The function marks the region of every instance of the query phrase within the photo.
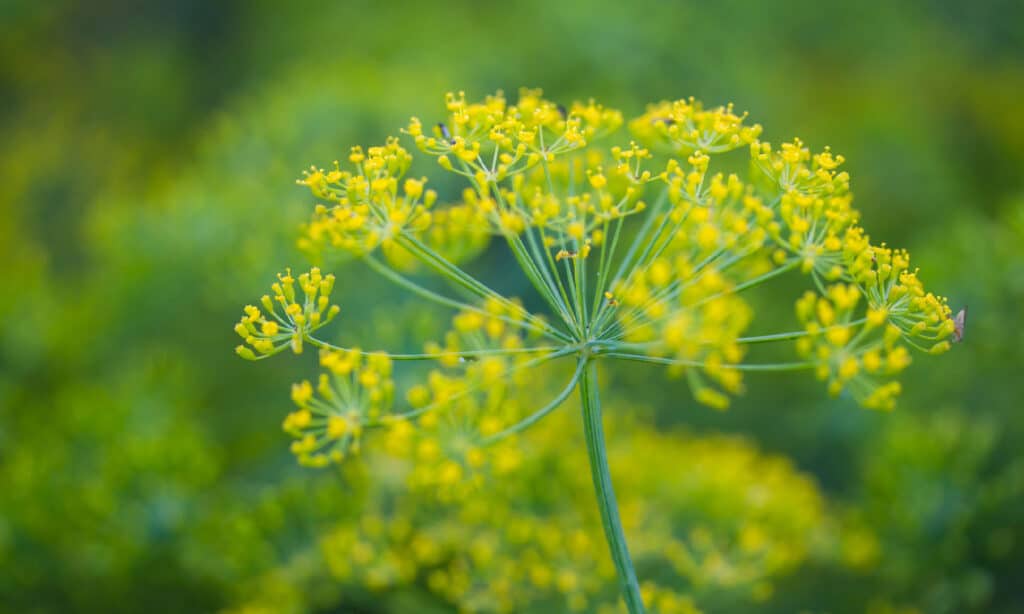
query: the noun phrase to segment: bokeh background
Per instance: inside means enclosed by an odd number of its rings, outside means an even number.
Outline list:
[[[799,135],[815,149],[828,145],[847,156],[857,205],[873,238],[909,248],[928,287],[971,309],[965,343],[941,358],[917,356],[896,413],[865,412],[846,399],[829,399],[809,377],[751,377],[748,394],[725,414],[695,406],[681,383],[638,365],[612,375],[617,410],[686,437],[689,453],[705,438],[729,436],[768,458],[784,458],[817,489],[832,524],[831,553],[809,555],[779,572],[749,600],[712,595],[699,603],[710,611],[926,613],[1024,611],[1024,410],[1024,326],[1024,5],[1014,0],[978,3],[868,0],[831,6],[808,0],[773,2],[268,2],[0,2],[0,527],[0,612],[181,612],[263,607],[266,612],[453,612],[453,605],[419,582],[365,592],[329,572],[323,538],[356,515],[366,496],[342,489],[336,473],[298,468],[280,428],[291,382],[308,375],[312,360],[247,363],[234,356],[232,323],[277,270],[305,262],[293,246],[311,197],[293,181],[309,163],[326,164],[355,144],[379,142],[413,115],[429,116],[447,90],[465,89],[470,97],[532,85],[558,100],[594,97],[634,115],[649,101],[689,96],[750,110],[773,142]],[[355,265],[339,271],[339,300],[366,331],[397,337],[413,306]],[[791,321],[792,288],[761,297],[768,320]],[[744,506],[736,506],[728,522],[744,523]]]

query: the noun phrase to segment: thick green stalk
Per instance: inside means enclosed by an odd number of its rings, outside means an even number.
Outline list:
[[[580,380],[580,386],[584,429],[594,486],[605,534],[618,575],[621,593],[630,614],[644,613],[638,580],[628,549],[613,488],[607,456],[596,369],[596,363],[591,359],[586,366]]]

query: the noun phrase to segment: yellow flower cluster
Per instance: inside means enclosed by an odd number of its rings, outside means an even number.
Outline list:
[[[416,418],[396,418],[387,424],[384,445],[394,455],[412,462],[407,484],[414,490],[428,489],[444,500],[460,500],[478,489],[485,474],[506,475],[517,468],[522,456],[515,437],[498,437],[502,431],[522,419],[531,408],[522,406],[515,398],[516,390],[528,384],[528,368],[539,363],[538,354],[528,348],[533,339],[509,324],[523,311],[517,303],[505,304],[491,299],[479,309],[462,311],[453,318],[453,329],[445,335],[444,345],[433,342],[426,344],[426,352],[435,357],[441,368],[430,371],[424,383],[412,386],[405,396]]]
[[[848,388],[856,399],[872,407],[891,407],[899,383],[879,379],[894,375],[909,361],[904,344],[937,353],[947,349],[955,327],[945,300],[924,290],[904,251],[871,244],[852,205],[849,174],[840,169],[845,159],[827,149],[814,154],[799,138],[776,147],[759,140],[762,130],[728,105],[708,108],[693,98],[654,104],[629,124],[635,142],[603,148],[593,142],[621,127],[622,114],[591,101],[563,107],[525,88],[512,105],[501,92],[472,103],[461,93],[446,96],[444,120],[428,130],[414,117],[405,130],[420,150],[438,158],[440,165],[466,179],[459,204],[435,208],[436,194],[425,188],[426,178],[403,180],[413,158],[393,137],[380,147],[352,148],[345,171],[337,162],[330,171],[315,168],[301,180],[322,201],[305,231],[304,246],[315,252],[329,246],[361,256],[381,246],[389,266],[410,274],[424,265],[487,302],[460,312],[442,343],[427,344],[425,355],[436,358],[442,367],[408,392],[414,418],[395,418],[386,437],[402,440],[410,429],[424,436],[422,458],[454,459],[444,472],[454,484],[481,464],[480,442],[522,420],[526,411],[501,399],[533,359],[521,330],[539,331],[557,344],[594,345],[598,355],[631,359],[647,357],[688,378],[697,401],[721,409],[742,389],[748,339],[743,337],[755,314],[742,292],[796,267],[811,276],[822,297],[802,299],[797,310],[805,330],[795,334],[765,335],[752,340],[798,339],[798,351],[809,362],[765,366],[816,369],[834,394]],[[250,305],[237,329],[249,344],[238,351],[250,359],[272,354],[288,343],[299,352],[308,333],[336,314],[314,287],[331,283],[316,270],[299,280],[308,299],[297,304],[289,274],[274,289],[285,317],[273,313],[273,300],[263,297],[270,317]],[[455,266],[484,250],[492,234],[505,236],[521,268],[564,327],[562,332],[497,295]],[[749,145],[752,173],[748,179],[711,170],[712,157]],[[641,227],[623,231],[624,223],[635,216],[644,219]],[[616,251],[623,235],[634,239],[625,254]],[[854,312],[859,303],[868,315]]]
[[[897,382],[880,383],[879,375],[895,375],[910,358],[903,346],[894,345],[901,335],[909,345],[934,353],[945,351],[955,327],[945,300],[924,290],[904,250],[872,245],[858,222],[859,214],[852,206],[848,174],[837,169],[845,159],[827,149],[815,155],[798,139],[773,150],[770,144],[750,139],[754,175],[748,185],[735,176],[709,175],[709,153],[699,149],[690,155],[685,167],[670,159],[664,175],[671,207],[656,218],[651,251],[657,258],[640,259],[632,274],[612,290],[610,298],[616,302],[618,323],[626,339],[641,342],[649,354],[676,357],[673,366],[702,365],[705,371],[724,373],[727,380],[717,379],[725,393],[739,390],[739,374],[721,365],[740,361],[744,354],[737,340],[750,319],[750,311],[735,293],[796,266],[810,274],[825,297],[820,300],[851,323],[857,298],[865,297],[869,316],[857,320],[868,332],[847,336],[848,326],[831,329],[827,336],[818,330],[832,325],[808,320],[817,312],[799,308],[808,336],[800,341],[799,353],[811,360],[834,394],[849,387],[857,400],[869,407],[891,407],[900,387]],[[729,399],[718,390],[709,390],[691,371],[687,372],[700,401],[723,408]],[[730,314],[733,325],[708,317],[692,305],[707,309],[709,300]],[[890,326],[881,360],[870,342]],[[655,123],[649,116],[631,124],[636,135]],[[708,330],[712,333],[706,356],[695,349]],[[676,301],[688,294],[690,305]],[[866,351],[867,364],[856,363]]]
[[[831,394],[847,389],[865,407],[891,409],[900,390],[898,381],[881,382],[881,378],[894,376],[910,362],[909,353],[899,340],[935,354],[946,350],[955,327],[945,299],[926,292],[910,265],[907,251],[873,245],[859,223],[859,213],[852,207],[848,173],[837,170],[845,159],[827,149],[813,156],[798,138],[774,152],[768,143],[752,142],[751,156],[763,187],[778,198],[778,219],[768,226],[769,233],[779,250],[778,258],[796,257],[804,273],[811,273],[824,296],[817,298],[810,292],[798,301],[797,312],[809,336],[798,341],[798,351],[815,362],[819,378],[828,380]],[[854,321],[854,309],[862,296],[867,300],[862,317]],[[835,284],[826,289],[822,282]],[[852,330],[860,324],[859,333]]]
[[[410,232],[413,236],[452,264],[459,264],[470,260],[478,255],[488,246],[492,235],[489,226],[489,220],[484,211],[475,205],[475,194],[467,195],[466,203],[434,208],[431,213],[429,226]],[[422,268],[422,262],[411,252],[396,242],[384,243],[382,250],[389,263],[399,270],[406,272],[415,272]]]
[[[283,423],[283,429],[295,438],[290,449],[304,465],[322,467],[331,462],[341,462],[349,452],[358,452],[364,428],[375,423],[392,405],[394,390],[391,359],[382,353],[365,354],[357,350],[341,351],[321,350],[320,363],[325,370],[319,377],[316,386],[307,381],[293,385],[291,397],[299,409],[288,414]]]
[[[514,510],[504,498],[466,502],[457,507],[433,508],[433,518],[407,505],[382,513],[369,512],[358,525],[341,527],[320,542],[333,577],[339,580],[377,590],[412,584],[419,575],[430,591],[465,612],[510,612],[543,610],[543,604],[558,604],[558,611],[587,611],[603,590],[614,579],[614,570],[603,556],[602,543],[568,521],[557,518],[554,524],[529,512]]]
[[[448,121],[438,124],[432,137],[425,134],[420,120],[413,118],[406,130],[422,151],[437,157],[441,167],[466,177],[473,186],[464,193],[464,201],[485,218],[493,233],[518,235],[531,225],[555,233],[542,239],[542,248],[558,248],[565,256],[589,253],[590,233],[603,222],[644,210],[637,190],[605,186],[617,175],[635,183],[651,179],[639,171],[639,163],[648,153],[640,148],[613,148],[611,172],[606,174],[602,165],[604,153],[588,147],[585,157],[563,158],[563,154],[584,150],[591,141],[615,130],[622,122],[621,112],[605,109],[593,101],[573,103],[568,109],[542,98],[540,90],[522,89],[516,104],[510,106],[500,92],[481,103],[467,103],[463,94],[447,96]],[[551,191],[555,181],[567,189],[556,194]],[[601,241],[600,233],[593,239],[594,247]]]
[[[637,481],[626,491],[650,503],[631,512],[629,503],[623,503],[626,526],[647,535],[633,541],[637,558],[648,556],[664,557],[667,568],[694,584],[708,583],[726,587],[747,586],[755,597],[767,576],[785,573],[807,558],[825,513],[824,504],[813,481],[797,473],[788,459],[762,455],[743,438],[727,437],[686,438],[638,428],[630,446],[610,449],[610,461],[619,473]],[[696,518],[683,529],[667,520],[664,510],[689,510]],[[684,458],[689,459],[684,470],[674,471],[667,485],[665,475],[649,468],[670,467]],[[744,519],[738,523],[715,523],[713,517]],[[631,450],[643,458],[630,459]]]
[[[865,318],[855,319],[855,310],[861,297],[861,291],[854,285],[836,284],[828,287],[825,297],[809,291],[797,302],[796,309],[798,317],[804,325],[808,335],[797,340],[797,352],[815,362],[817,378],[828,381],[829,394],[836,395],[847,388],[856,400],[867,408],[891,410],[901,390],[900,382],[890,379],[909,365],[911,359],[906,347],[898,344],[902,333],[895,325],[886,323],[887,317],[884,310],[870,307]]]
[[[720,271],[713,267],[706,267],[696,272],[694,264],[681,254],[670,260],[666,257],[658,257],[647,268],[638,268],[625,284],[613,292],[619,303],[617,308],[625,341],[642,345],[650,355],[672,357],[671,372],[686,372],[697,401],[718,409],[728,408],[729,398],[718,387],[726,393],[737,394],[742,391],[742,373],[733,367],[742,361],[745,351],[737,341],[752,319],[753,311],[742,298],[731,291],[732,282]],[[688,279],[687,284],[679,283],[679,279]],[[709,385],[708,378],[718,386]]]
[[[296,281],[288,268],[284,274],[278,274],[279,281],[272,286],[274,296],[264,295],[261,300],[262,309],[253,305],[247,305],[240,321],[235,327],[235,332],[244,339],[247,345],[239,345],[235,351],[243,358],[254,360],[272,355],[289,346],[297,354],[302,352],[303,342],[307,335],[331,321],[340,311],[339,306],[330,304],[330,296],[336,279],[333,274],[322,275],[320,269],[313,267],[310,272],[299,275],[297,281],[303,295],[301,301],[295,289]]]
[[[472,381],[434,371],[428,376],[426,384],[412,388],[408,395],[411,404],[430,408],[414,421],[410,419],[395,419],[387,422],[382,445],[391,454],[410,463],[405,485],[413,492],[431,492],[439,499],[446,502],[464,500],[480,489],[486,475],[504,476],[515,470],[521,461],[522,454],[514,437],[489,445],[487,438],[499,432],[501,425],[500,418],[488,416],[512,411],[519,405],[498,394],[478,389]]]
[[[750,142],[752,162],[764,180],[786,193],[794,192],[807,195],[837,194],[841,195],[848,192],[850,178],[848,172],[835,170],[846,160],[842,155],[834,155],[827,147],[823,152],[812,155],[810,151],[800,139],[795,139],[791,142],[782,143],[779,149],[774,150],[769,142],[754,141]]]
[[[756,142],[751,145],[752,161],[759,174],[755,179],[772,199],[778,202],[777,217],[766,226],[780,253],[798,257],[803,273],[813,273],[815,278],[832,282],[849,277],[851,247],[858,244],[862,231],[857,225],[859,214],[852,206],[852,196],[849,190],[849,174],[835,170],[844,162],[843,156],[832,154],[828,148],[813,156],[800,140],[782,144],[778,151],[773,151],[769,143]]]
[[[540,230],[546,247],[561,249],[572,246],[574,251],[584,249],[587,255],[591,249],[601,246],[607,233],[609,223],[645,211],[646,203],[642,200],[644,184],[654,179],[649,170],[643,169],[643,162],[650,157],[648,150],[634,146],[628,149],[613,147],[610,153],[588,149],[584,155],[558,160],[533,169],[513,179],[511,188],[500,191],[499,202],[503,204],[499,216],[522,222],[511,228],[520,233],[527,225]],[[552,189],[552,182],[561,187]]]
[[[731,367],[741,362],[746,351],[736,342],[752,320],[753,311],[736,290],[737,286],[774,270],[763,249],[775,211],[735,175],[707,174],[709,157],[699,152],[689,155],[687,168],[671,161],[662,177],[667,184],[668,209],[656,218],[649,258],[639,260],[629,276],[612,287],[609,299],[614,300],[617,329],[624,340],[642,345],[649,354],[673,358],[672,371],[687,373],[697,401],[722,410],[729,405],[728,395],[742,392],[741,372]],[[718,385],[711,387],[708,378]],[[784,259],[774,265],[786,264]]]
[[[925,291],[905,251],[870,244],[853,206],[843,158],[827,149],[815,155],[798,139],[774,149],[731,105],[707,108],[693,98],[655,104],[629,124],[634,141],[602,147],[594,141],[620,128],[623,116],[592,101],[564,107],[525,89],[513,105],[500,93],[472,103],[461,93],[446,96],[444,120],[430,128],[414,117],[403,131],[444,169],[460,176],[456,204],[434,207],[438,195],[425,188],[426,178],[404,178],[413,158],[393,137],[380,147],[352,149],[346,168],[312,169],[301,181],[320,200],[300,245],[315,255],[332,248],[360,257],[383,277],[423,299],[456,311],[450,332],[419,354],[369,355],[333,347],[309,334],[338,312],[327,303],[332,281],[316,269],[298,279],[306,298],[298,303],[289,273],[274,288],[284,316],[274,313],[274,299],[263,297],[269,316],[250,306],[237,329],[249,344],[238,351],[251,359],[308,342],[325,349],[320,385],[298,384],[293,395],[299,408],[284,421],[302,463],[323,466],[357,448],[363,430],[373,426],[381,438],[387,480],[431,499],[440,510],[460,505],[457,526],[444,513],[426,519],[416,510],[382,510],[360,530],[346,529],[330,541],[337,575],[375,588],[423,577],[431,590],[466,609],[518,610],[526,602],[594,612],[607,602],[608,554],[583,532],[544,529],[544,522],[596,525],[595,517],[543,517],[506,499],[508,510],[474,508],[471,501],[513,496],[559,509],[549,495],[535,492],[495,493],[486,477],[533,471],[549,473],[577,497],[596,487],[615,568],[631,611],[641,611],[643,599],[662,611],[692,612],[693,605],[658,580],[642,592],[625,558],[625,539],[613,508],[600,421],[596,365],[622,359],[659,364],[687,377],[696,401],[723,410],[743,388],[742,371],[815,370],[834,395],[846,390],[864,406],[891,409],[900,387],[892,378],[910,362],[907,346],[940,353],[958,333],[945,300]],[[649,467],[677,463],[679,441],[653,439],[610,466],[631,473],[622,515],[637,558],[692,580],[691,586],[746,586],[755,600],[771,596],[765,570],[784,570],[805,555],[806,529],[817,521],[816,493],[786,466],[752,473],[743,451],[696,450],[681,456],[712,459],[719,465],[702,466],[675,489],[689,497],[683,502],[663,493],[663,475],[642,491]],[[817,287],[796,303],[802,330],[746,337],[755,313],[743,292],[799,268]],[[493,234],[504,239],[517,267],[555,321],[536,316],[457,265],[483,251]],[[521,433],[565,402],[579,387],[588,445],[571,447],[532,441]],[[709,517],[733,505],[758,518],[736,531],[724,531],[713,522],[697,522],[682,536],[642,503],[659,500],[688,511],[709,502]],[[438,363],[404,394],[409,410],[389,413],[393,392],[390,359]],[[744,364],[750,345],[794,341],[804,361]],[[542,363],[573,357],[576,368],[561,391],[553,393],[539,376],[563,369]],[[735,169],[728,152],[749,146],[751,162],[747,178],[712,169],[712,157]],[[421,267],[445,280],[458,298],[405,276]],[[758,482],[762,488],[727,492],[705,475],[727,484]],[[580,471],[582,450],[589,450],[593,480]],[[671,459],[651,456],[671,447]],[[384,260],[369,255],[380,247]]]
[[[315,197],[335,204],[331,206],[318,204],[300,242],[300,247],[309,252],[317,253],[327,246],[357,255],[369,253],[382,244],[387,246],[406,228],[422,231],[430,225],[430,209],[436,200],[436,192],[423,188],[427,178],[407,178],[400,186],[399,181],[405,174],[412,160],[411,155],[399,145],[397,139],[389,139],[385,145],[367,148],[353,147],[348,158],[352,170],[343,170],[337,161],[331,170],[312,168],[298,183],[308,186]]]
[[[568,109],[543,98],[541,90],[520,89],[518,103],[510,106],[501,91],[479,103],[467,102],[464,93],[448,94],[446,98],[447,121],[439,123],[427,134],[419,118],[412,118],[405,132],[411,136],[421,151],[438,157],[439,164],[445,169],[468,175],[482,172],[487,180],[500,181],[542,161],[551,162],[557,155],[585,147],[588,141],[614,130],[622,123],[621,112],[605,109],[591,100],[588,104],[575,103]]]
[[[748,114],[737,115],[734,111],[732,104],[706,109],[701,102],[692,98],[673,101],[664,101],[648,106],[646,113],[630,122],[630,130],[641,141],[672,154],[685,154],[696,151],[708,153],[722,153],[756,141],[763,128],[758,124],[747,126],[743,124]]]
[[[375,479],[381,503],[367,508],[357,522],[347,523],[326,536],[320,543],[332,573],[338,580],[375,590],[411,584],[421,577],[431,591],[465,612],[552,611],[621,612],[613,587],[614,570],[604,548],[598,516],[589,507],[589,475],[578,470],[585,457],[569,413],[552,415],[553,428],[532,430],[522,437],[531,454],[522,458],[514,474],[480,483],[473,497],[451,499],[438,490],[422,489],[394,500],[385,493],[389,483]],[[812,544],[824,537],[824,505],[814,483],[781,458],[763,455],[743,439],[722,437],[702,439],[662,432],[634,423],[617,421],[609,455],[623,488],[618,495],[638,566],[659,569],[658,581],[643,583],[644,602],[655,612],[695,614],[702,598],[727,592],[751,606],[770,598],[772,579],[793,569],[810,555]],[[392,450],[383,448],[366,456],[370,464],[393,468]],[[513,398],[523,403],[538,395],[535,391],[523,390]],[[689,520],[685,528],[671,522],[681,514]],[[677,476],[666,489],[665,475]]]
[[[918,348],[936,354],[948,350],[955,327],[946,299],[925,291],[915,269],[911,271],[909,256],[905,250],[892,249],[884,245],[873,246],[852,256],[851,274],[863,288],[870,309],[884,314],[887,322],[899,329],[906,341]]]

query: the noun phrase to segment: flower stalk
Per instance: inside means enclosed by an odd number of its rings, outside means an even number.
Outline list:
[[[813,371],[833,395],[847,394],[867,408],[891,410],[901,389],[895,376],[911,362],[908,347],[940,354],[961,337],[945,299],[925,291],[905,251],[871,243],[859,222],[840,157],[827,149],[814,155],[798,139],[774,148],[731,105],[709,108],[692,99],[658,103],[628,124],[633,140],[606,147],[599,144],[625,124],[622,114],[591,101],[566,108],[543,98],[539,90],[522,90],[515,105],[500,93],[473,104],[461,94],[446,97],[446,114],[431,132],[415,117],[403,131],[420,151],[460,178],[463,192],[441,195],[424,187],[429,179],[408,176],[413,157],[396,137],[377,147],[353,147],[347,161],[325,170],[313,167],[300,181],[319,201],[299,243],[313,258],[351,256],[418,299],[455,311],[449,330],[418,352],[371,351],[334,345],[314,334],[341,313],[331,300],[336,278],[315,268],[296,276],[286,271],[256,305],[248,305],[234,330],[245,340],[235,351],[253,361],[311,346],[320,350],[320,378],[295,384],[291,396],[297,407],[283,421],[301,463],[320,468],[359,452],[365,433],[408,461],[409,488],[431,488],[442,498],[470,497],[483,480],[515,470],[528,450],[521,438],[579,389],[586,446],[598,507],[622,597],[631,613],[644,612],[637,575],[626,543],[608,463],[596,362],[629,361],[660,365],[686,381],[698,403],[723,411],[742,390],[745,372]],[[795,303],[800,329],[747,335],[756,312],[746,291],[798,272],[810,277],[809,290]],[[513,268],[523,275],[546,309],[536,314],[459,266],[485,250],[492,237],[503,241]],[[711,157],[749,149],[751,176],[710,172]],[[556,393],[543,385],[557,358],[575,357],[575,371]],[[745,362],[749,349],[787,343],[800,360],[784,355],[761,362]],[[577,611],[587,603],[577,578],[566,574],[556,582]],[[414,360],[433,366],[412,386],[391,371]],[[448,285],[435,291],[415,279],[430,272]],[[539,570],[534,582],[548,586],[548,570]]]
[[[580,379],[580,393],[584,431],[593,482],[605,536],[617,574],[621,596],[631,614],[640,614],[645,612],[637,576],[628,548],[613,487],[607,455],[602,412],[598,384],[596,362],[590,357]]]

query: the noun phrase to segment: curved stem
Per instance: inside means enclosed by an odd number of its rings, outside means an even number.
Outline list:
[[[511,426],[499,432],[484,439],[482,445],[490,445],[518,432],[525,430],[559,407],[572,393],[576,387],[587,361],[584,359],[579,361],[577,368],[568,384],[563,389],[552,401],[526,418]]]
[[[464,397],[479,390],[480,383],[461,390],[441,400],[419,408],[402,413],[391,414],[383,419],[366,423],[367,427],[383,426],[387,420],[401,420],[415,418],[442,407],[451,402]],[[568,347],[530,360],[521,364],[513,366],[500,374],[500,378],[508,377],[513,373],[539,365],[549,361],[578,352],[577,348]]]
[[[554,336],[565,336],[546,323],[528,312],[519,305],[498,293],[447,260],[413,236],[404,232],[397,237],[398,243],[438,273],[460,287],[481,298],[494,300],[510,309],[514,313],[520,313],[526,321],[533,323]]]
[[[472,311],[488,317],[493,317],[515,326],[539,332],[550,339],[566,342],[571,341],[570,337],[551,327],[537,322],[535,318],[527,319],[518,319],[503,315],[497,316],[490,314],[485,310],[442,295],[427,289],[401,275],[382,262],[370,256],[364,256],[364,261],[376,272],[397,285],[408,290],[421,297],[441,305],[460,310]]]
[[[749,344],[764,343],[796,339],[813,334],[805,329],[800,331],[796,331],[756,336],[741,337],[736,340],[737,343]],[[866,318],[859,318],[859,319],[839,324],[824,328],[820,332],[824,332],[836,328],[843,328],[850,327],[862,324],[866,322]]]
[[[604,531],[618,576],[621,594],[631,614],[641,614],[645,611],[636,574],[628,549],[612,484],[605,443],[596,369],[596,363],[591,359],[587,363],[580,380],[580,386],[584,429],[591,471]]]
[[[735,369],[741,371],[793,371],[809,369],[816,367],[818,363],[813,361],[803,362],[769,363],[748,363],[726,364],[720,366],[724,368]],[[622,352],[609,352],[601,355],[605,357],[633,361],[668,365],[672,366],[699,367],[707,366],[704,361],[694,360],[684,360]]]
[[[484,349],[478,350],[444,351],[433,353],[396,353],[358,349],[338,346],[309,335],[304,339],[315,347],[328,350],[347,352],[353,352],[365,356],[376,354],[381,354],[394,361],[415,361],[436,360],[446,356],[453,356],[461,358],[474,358],[496,356],[506,356],[520,354],[555,352],[562,348],[553,346]]]
[[[430,300],[441,305],[460,310],[465,309],[472,309],[472,306],[457,300],[449,298],[418,285],[398,273],[384,263],[369,255],[367,255],[362,258],[373,270],[387,279],[423,298]]]

